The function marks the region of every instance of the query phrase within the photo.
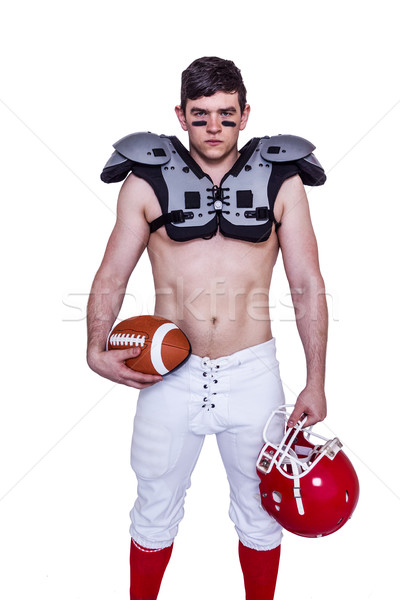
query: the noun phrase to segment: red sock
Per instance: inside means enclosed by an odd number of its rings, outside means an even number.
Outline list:
[[[146,549],[131,540],[130,563],[131,580],[130,595],[130,600],[154,600],[157,598],[163,576],[171,556],[172,550],[172,545],[166,548],[159,550]]]
[[[273,600],[278,572],[280,553],[280,546],[268,551],[258,551],[245,546],[239,541],[239,556],[241,567],[243,572],[246,595],[246,600]]]

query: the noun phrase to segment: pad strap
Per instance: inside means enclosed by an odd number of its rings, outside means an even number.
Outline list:
[[[194,215],[193,212],[185,212],[181,210],[174,210],[168,213],[161,215],[150,223],[150,233],[154,232],[163,226],[167,224],[173,223],[175,224],[180,223],[184,223],[188,219],[193,219]]]

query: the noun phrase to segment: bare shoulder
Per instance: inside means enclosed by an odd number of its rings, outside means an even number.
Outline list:
[[[283,183],[277,197],[275,216],[282,223],[278,231],[278,236],[283,260],[289,281],[294,284],[300,284],[302,279],[311,275],[319,275],[319,266],[317,242],[312,223],[307,195],[300,177],[297,175],[290,178]]]
[[[118,215],[138,219],[144,219],[148,225],[161,211],[157,198],[153,189],[150,184],[143,179],[138,177],[131,173],[122,185],[118,200]]]
[[[143,179],[138,177],[131,173],[125,180],[122,186],[119,193],[117,210],[130,210],[136,212],[144,212],[147,203],[155,197],[154,191],[148,183]]]
[[[148,244],[150,232],[149,224],[146,218],[146,204],[153,193],[151,187],[144,181],[130,174],[121,187],[118,198],[116,221],[108,242],[101,266],[101,270],[107,275],[125,282],[127,281],[134,267]]]
[[[283,181],[275,202],[274,211],[276,219],[280,222],[284,217],[285,213],[293,209],[296,205],[300,204],[309,206],[303,183],[299,175],[295,175]]]

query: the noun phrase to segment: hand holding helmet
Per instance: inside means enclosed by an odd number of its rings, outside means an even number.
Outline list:
[[[310,427],[304,428],[306,417],[293,427],[287,428],[280,442],[276,442],[268,438],[271,422],[276,419],[282,419],[282,425],[287,423],[286,406],[282,406],[273,412],[264,429],[264,444],[257,461],[257,471],[260,478],[261,505],[282,527],[295,534],[306,537],[322,537],[335,532],[347,522],[356,507],[359,495],[359,483],[354,467],[342,449],[342,445],[338,438],[328,439],[311,431]],[[313,436],[318,438],[317,442],[312,441]]]

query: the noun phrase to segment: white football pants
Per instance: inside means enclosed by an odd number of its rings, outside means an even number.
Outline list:
[[[166,376],[163,381],[140,391],[132,440],[131,463],[138,479],[138,497],[131,512],[131,537],[139,544],[147,548],[164,548],[172,544],[184,513],[183,505],[192,472],[195,466],[206,435],[215,433],[231,490],[230,516],[234,523],[240,540],[244,545],[257,550],[270,550],[281,543],[281,527],[261,507],[259,495],[259,480],[256,470],[256,460],[263,444],[262,433],[266,422],[272,411],[285,402],[275,347],[275,339],[237,352],[230,356],[212,360],[194,355],[181,367]],[[283,435],[282,422],[277,419],[276,431],[269,429],[269,438],[279,442]]]

